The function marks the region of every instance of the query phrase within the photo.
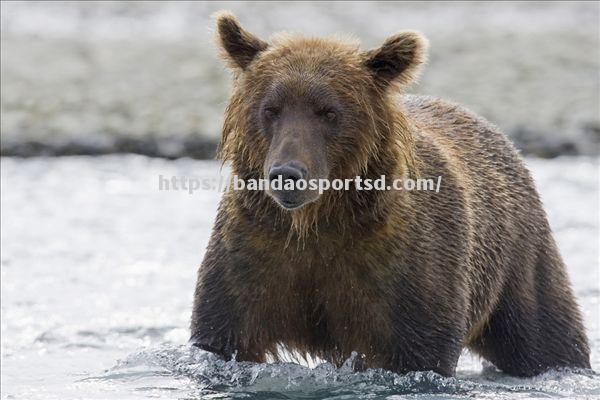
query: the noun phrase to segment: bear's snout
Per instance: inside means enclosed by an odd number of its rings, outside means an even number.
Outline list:
[[[293,160],[282,164],[276,162],[269,168],[268,177],[269,181],[273,183],[279,180],[278,185],[271,186],[271,194],[280,205],[287,209],[294,209],[304,205],[307,201],[306,197],[302,192],[307,189],[301,185],[298,185],[298,181],[307,179],[307,167],[300,161]],[[289,185],[293,185],[292,189]]]

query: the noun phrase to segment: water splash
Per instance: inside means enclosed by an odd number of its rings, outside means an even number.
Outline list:
[[[447,378],[433,372],[415,372],[403,375],[380,369],[370,369],[363,372],[354,372],[352,366],[354,354],[340,369],[329,363],[321,363],[314,368],[292,363],[259,364],[247,362],[225,361],[212,354],[193,347],[164,345],[159,347],[141,350],[120,361],[103,375],[92,379],[128,381],[138,381],[151,376],[163,376],[188,379],[188,389],[196,395],[210,398],[297,399],[399,399],[401,395],[419,399],[470,398],[474,397],[499,399],[551,397],[584,398],[600,395],[600,381],[597,375],[591,372],[553,371],[531,379],[512,378],[498,372],[492,368],[487,368],[481,373]],[[135,390],[150,389],[146,386]]]

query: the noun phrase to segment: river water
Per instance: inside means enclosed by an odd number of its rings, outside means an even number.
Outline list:
[[[520,379],[504,376],[466,352],[461,358],[456,378],[446,379],[431,373],[416,373],[403,376],[377,370],[355,373],[344,367],[335,370],[331,365],[261,364],[226,362],[186,345],[196,269],[202,259],[220,195],[217,191],[159,191],[159,177],[190,176],[214,177],[224,173],[216,162],[184,159],[173,161],[129,155],[125,156],[1,159],[1,220],[2,396],[6,399],[139,399],[144,398],[205,399],[370,399],[549,398],[600,398],[600,377],[593,373],[549,372],[536,378]],[[599,159],[579,157],[548,160],[528,159],[583,311],[592,349],[592,368],[600,370]]]

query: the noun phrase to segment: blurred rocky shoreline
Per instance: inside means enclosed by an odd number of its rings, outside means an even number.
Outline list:
[[[215,157],[219,139],[211,138],[200,135],[176,136],[164,138],[151,135],[140,137],[113,136],[97,141],[91,141],[84,138],[75,138],[66,140],[62,142],[47,142],[32,140],[2,140],[0,156],[26,157],[49,156],[87,155],[101,155],[125,153],[138,154],[153,157],[172,159],[183,157],[198,159],[211,159]],[[587,133],[589,137],[575,139],[545,138],[543,132],[529,132],[520,130],[509,132],[509,136],[515,145],[523,154],[546,158],[552,158],[563,155],[599,155],[598,146],[600,131],[595,127],[591,127]]]
[[[211,13],[220,9],[231,9],[247,29],[266,38],[273,32],[284,30],[315,35],[351,34],[361,40],[363,48],[375,47],[388,35],[403,29],[418,29],[430,39],[430,57],[419,84],[408,88],[408,92],[437,96],[459,102],[493,122],[509,135],[523,153],[543,157],[600,153],[600,20],[600,5],[595,2],[378,3],[356,2],[311,3],[165,2],[1,2],[1,155],[26,157],[83,154],[135,153],[168,158],[213,158],[231,79],[217,58],[212,39]]]

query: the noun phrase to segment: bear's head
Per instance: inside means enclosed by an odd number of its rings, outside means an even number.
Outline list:
[[[233,90],[227,110],[218,154],[220,159],[231,162],[233,173],[244,179],[274,179],[280,176],[285,180],[346,179],[357,176],[408,173],[414,168],[413,143],[406,121],[393,97],[400,87],[413,81],[425,57],[426,40],[418,33],[406,31],[390,36],[380,47],[362,52],[356,43],[335,39],[309,38],[279,34],[267,42],[245,31],[231,14],[223,12],[217,15],[217,37],[223,57],[234,74]],[[322,201],[317,190],[268,190],[269,195],[284,209],[293,210]]]

